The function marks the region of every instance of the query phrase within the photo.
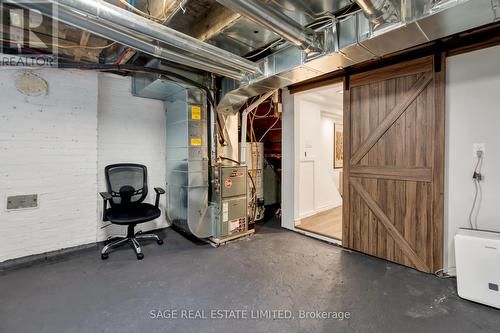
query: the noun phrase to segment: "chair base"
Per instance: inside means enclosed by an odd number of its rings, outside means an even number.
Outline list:
[[[108,259],[110,251],[127,243],[130,243],[136,254],[138,260],[141,260],[145,257],[140,246],[139,241],[154,240],[160,245],[162,245],[163,241],[158,235],[154,234],[143,234],[141,230],[134,234],[134,226],[129,226],[127,236],[114,236],[110,237],[113,241],[109,243],[102,249],[101,254],[101,259],[104,260]]]

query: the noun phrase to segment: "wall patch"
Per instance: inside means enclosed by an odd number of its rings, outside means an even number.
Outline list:
[[[42,96],[46,96],[48,93],[48,83],[44,79],[37,75],[31,72],[25,72],[19,75],[18,75],[15,81],[15,86],[18,91],[23,94],[27,96],[31,96],[35,97]]]

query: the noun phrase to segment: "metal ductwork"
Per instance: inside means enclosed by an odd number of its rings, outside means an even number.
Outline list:
[[[355,0],[355,1],[363,11],[366,16],[370,22],[374,24],[375,27],[383,24],[389,21],[397,21],[399,17],[400,19],[401,0]]]
[[[177,52],[171,50],[163,46],[152,39],[148,39],[143,36],[136,36],[136,34],[107,25],[101,20],[97,21],[93,19],[82,16],[82,14],[60,7],[57,11],[56,19],[67,24],[75,26],[85,31],[88,31],[99,36],[112,40],[150,55],[154,57],[195,68],[211,72],[237,80],[242,80],[245,75],[241,72],[230,68],[196,58]],[[37,10],[46,15],[53,15],[54,12],[47,6],[41,3],[34,2],[29,4],[29,8]]]
[[[294,45],[305,51],[307,54],[319,51],[320,49],[315,33],[312,29],[305,28],[295,21],[271,5],[266,5],[258,0],[216,0],[222,5],[233,10],[260,25],[277,34]]]
[[[258,63],[264,70],[264,74],[251,76],[248,81],[240,82],[223,79],[224,95],[217,108],[220,113],[237,113],[247,99],[275,89],[281,88],[339,70],[350,66],[368,61],[452,35],[493,23],[500,19],[500,0],[412,0],[403,2],[399,12],[404,13],[397,22],[390,23],[386,21],[383,25],[371,23],[363,12],[359,12],[338,21],[334,20],[328,25],[318,29],[315,33],[324,35],[324,48],[321,56],[309,59],[298,49],[292,46],[284,47],[263,59]]]
[[[64,6],[69,9],[82,12],[97,20],[107,22],[126,28],[183,51],[188,52],[197,57],[241,70],[242,71],[252,73],[258,73],[259,69],[253,62],[211,45],[200,41],[192,37],[140,16],[117,7],[102,0],[95,0],[91,1],[83,0],[51,0],[49,1],[60,6]]]
[[[260,71],[256,64],[248,60],[203,42],[184,34],[100,0],[91,1],[81,0],[63,0],[59,1],[49,0],[53,5],[58,5],[57,18],[68,24],[84,29],[155,56],[164,58],[179,63],[239,79],[245,73],[259,73]],[[35,3],[28,3],[29,8],[37,9],[46,14],[50,13],[45,6]],[[138,41],[147,40],[147,46]],[[138,44],[142,44],[139,48]]]

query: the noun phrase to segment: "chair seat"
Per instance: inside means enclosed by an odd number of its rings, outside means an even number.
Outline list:
[[[126,208],[118,207],[113,207],[106,210],[106,219],[115,224],[120,224],[124,225],[141,223],[151,221],[161,216],[161,210],[150,204],[144,203],[140,204],[136,204]]]

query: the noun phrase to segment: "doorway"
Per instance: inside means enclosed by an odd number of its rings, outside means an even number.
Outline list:
[[[297,169],[298,185],[296,202],[298,210],[295,219],[295,228],[311,234],[338,241],[342,241],[343,179],[343,83],[338,83],[296,94],[295,99],[295,136],[295,157]]]

